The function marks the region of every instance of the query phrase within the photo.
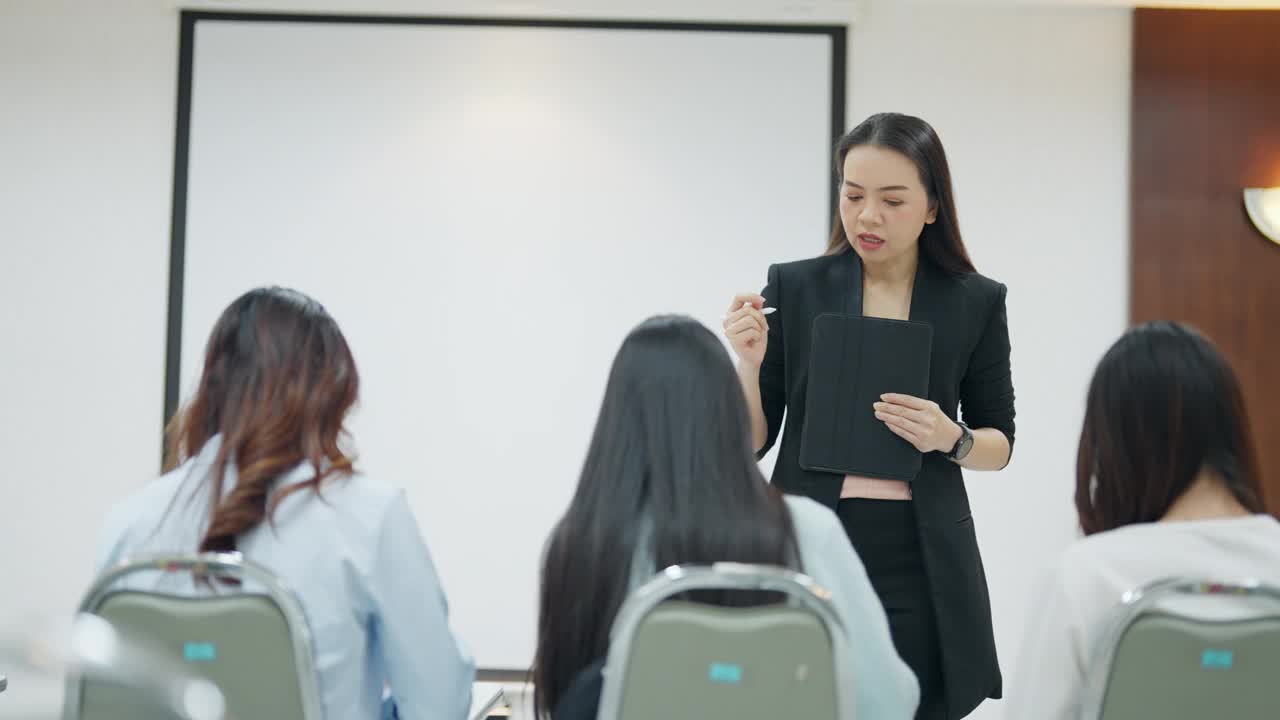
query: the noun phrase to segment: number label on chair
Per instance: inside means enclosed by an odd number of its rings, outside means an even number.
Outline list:
[[[201,642],[189,642],[184,643],[183,652],[184,659],[189,662],[210,662],[216,660],[217,654],[216,647],[213,643]]]
[[[1226,670],[1231,669],[1233,662],[1233,651],[1229,650],[1225,650],[1205,649],[1202,654],[1201,663],[1202,669],[1213,670]]]
[[[712,662],[709,667],[709,680],[714,683],[738,685],[742,680],[743,671],[741,666],[736,664],[728,663]]]

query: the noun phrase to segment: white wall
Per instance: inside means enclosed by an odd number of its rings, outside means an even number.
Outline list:
[[[1015,679],[1021,633],[1034,600],[1027,595],[1036,572],[1076,534],[1072,500],[1076,446],[1088,380],[1095,362],[1128,322],[1128,157],[1131,12],[1123,9],[926,7],[889,0],[868,2],[852,37],[851,121],[887,109],[926,117],[943,139],[951,166],[963,234],[978,270],[1007,284],[1018,431],[1011,465],[999,474],[967,473],[967,481],[992,597],[997,644],[1007,688]],[[987,720],[1001,717],[999,703],[987,703],[972,717]]]
[[[0,409],[0,455],[7,460],[0,491],[0,626],[18,618],[59,615],[70,609],[88,580],[97,528],[106,504],[155,473],[159,452],[177,27],[176,4],[159,0],[84,1],[8,0],[0,4]],[[1117,9],[931,7],[875,0],[863,4],[851,42],[850,121],[888,108],[920,114],[934,123],[949,149],[966,237],[980,270],[1008,284],[1020,429],[1014,463],[1003,474],[970,477],[970,488],[993,595],[998,645],[1009,677],[1030,600],[1023,596],[1035,568],[1073,536],[1070,496],[1073,451],[1085,384],[1094,360],[1124,326],[1126,314],[1129,13]],[[663,3],[666,17],[769,19],[764,3]],[[32,704],[23,679],[11,674],[11,689],[0,697],[0,715]],[[457,12],[461,2],[403,2],[382,4],[401,12]],[[532,3],[467,3],[470,12],[534,13]],[[652,5],[616,1],[605,14],[638,18]],[[844,3],[792,3],[823,22]],[[335,1],[274,3],[287,9],[335,9]],[[579,12],[585,3],[541,3]],[[995,702],[975,717],[999,718]],[[243,10],[248,3],[204,3]]]
[[[27,618],[66,615],[90,577],[96,534],[106,505],[155,471],[159,460],[176,46],[175,15],[156,2],[135,1],[112,3],[0,2],[0,458],[0,628],[26,624]],[[10,689],[0,696],[0,717],[18,716],[35,701],[28,678],[10,671]]]
[[[827,230],[831,39],[828,35],[669,32],[201,21],[196,26],[187,217],[181,388],[196,387],[208,331],[231,298],[252,287],[274,283],[302,288],[324,301],[351,342],[361,374],[360,405],[348,420],[363,473],[404,485],[450,599],[452,622],[482,668],[528,668],[535,653],[540,546],[572,498],[613,356],[636,321],[658,312],[684,312],[715,328],[733,291],[763,283],[764,268]],[[523,309],[537,322],[508,322]],[[388,307],[411,324],[388,323]]]

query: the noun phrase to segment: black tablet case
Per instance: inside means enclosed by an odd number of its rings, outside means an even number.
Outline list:
[[[807,470],[912,481],[921,467],[922,454],[906,440],[893,433],[874,414],[873,404],[885,393],[897,393],[928,398],[932,327],[925,323],[828,313],[821,314],[813,320],[805,418],[801,441],[800,466]]]

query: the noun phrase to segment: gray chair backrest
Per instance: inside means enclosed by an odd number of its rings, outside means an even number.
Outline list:
[[[721,720],[775,720],[779,718],[804,718],[808,720],[852,720],[853,691],[839,682],[851,662],[843,621],[829,601],[829,593],[806,576],[782,568],[719,562],[710,566],[675,566],[664,571],[627,598],[614,623],[605,668],[599,720]],[[766,590],[782,594],[783,603],[750,607],[728,607],[674,599],[691,591]]]
[[[1132,720],[1151,718],[1166,720],[1202,720],[1209,717],[1243,720],[1280,717],[1280,590],[1254,582],[1224,583],[1171,578],[1125,594],[1113,620],[1102,637],[1086,683],[1080,717],[1084,720]]]
[[[106,619],[121,637],[186,675],[207,679],[222,691],[228,718],[278,718],[282,720],[322,720],[319,692],[309,632],[301,606],[284,585],[267,570],[242,559],[238,553],[187,556],[158,556],[126,561],[99,577],[82,602],[81,611]],[[64,708],[63,720],[134,720],[140,717],[172,717],[163,707],[175,705],[164,687],[143,687],[134,681],[138,670],[121,666],[117,677],[69,677]],[[118,589],[121,580],[138,573],[184,573],[207,580],[208,593],[181,595],[132,588]]]

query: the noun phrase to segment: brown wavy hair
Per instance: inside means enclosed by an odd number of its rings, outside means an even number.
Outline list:
[[[976,272],[961,236],[948,161],[940,138],[931,126],[921,118],[897,113],[879,113],[867,118],[838,140],[835,149],[835,168],[840,192],[844,193],[843,178],[845,158],[854,147],[869,145],[893,150],[907,157],[915,164],[930,201],[937,209],[936,221],[924,227],[919,240],[919,254],[947,273],[956,276]],[[825,255],[838,255],[852,250],[845,232],[840,215],[837,210]]]
[[[218,435],[222,439],[207,480],[210,503],[209,525],[199,545],[200,552],[234,552],[238,536],[270,520],[279,504],[291,494],[308,488],[318,493],[324,480],[350,475],[355,460],[340,447],[344,419],[357,400],[359,380],[353,356],[335,321],[318,302],[295,290],[272,287],[252,290],[239,297],[222,314],[208,339],[203,370],[195,396],[173,419],[167,429],[168,444],[167,465],[170,469],[197,455]],[[315,470],[312,478],[275,491],[275,482],[304,461]],[[231,463],[239,475],[234,488],[224,496],[225,473]]]

